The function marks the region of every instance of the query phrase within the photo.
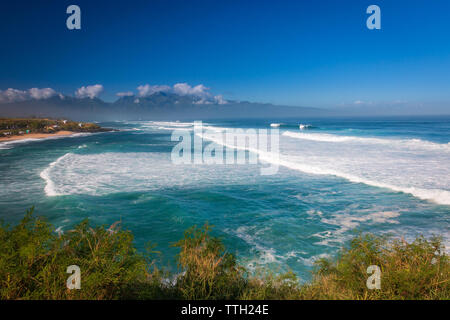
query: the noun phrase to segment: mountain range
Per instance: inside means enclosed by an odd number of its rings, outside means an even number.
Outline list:
[[[44,99],[30,99],[25,101],[4,103],[0,104],[0,117],[34,117],[69,118],[75,120],[97,120],[101,121],[116,120],[190,120],[244,118],[282,118],[327,115],[327,111],[322,109],[302,107],[281,106],[243,101],[221,101],[201,100],[197,97],[164,92],[158,92],[149,96],[141,97],[132,95],[124,96],[113,102],[106,102],[98,98],[80,98],[69,96],[57,95]]]

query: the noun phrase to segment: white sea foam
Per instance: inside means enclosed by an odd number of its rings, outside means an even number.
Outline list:
[[[80,194],[86,194],[95,196],[121,192],[132,192],[177,187],[187,187],[197,185],[213,185],[220,181],[221,185],[229,183],[237,184],[249,181],[250,177],[257,177],[257,167],[253,165],[253,169],[244,166],[232,165],[225,166],[221,165],[196,165],[192,164],[182,165],[174,165],[170,159],[170,154],[153,152],[126,153],[114,152],[96,154],[83,154],[67,153],[48,165],[39,175],[46,183],[44,190],[47,196],[54,196]]]
[[[141,128],[159,129],[168,130],[185,129],[189,129],[193,128],[194,124],[194,122],[189,122],[169,121],[146,121],[137,123],[141,126]]]
[[[310,124],[300,124],[299,127],[300,130],[303,130],[308,129],[312,127]]]
[[[42,141],[53,140],[67,138],[71,138],[83,136],[87,136],[95,134],[99,134],[97,133],[73,133],[75,134],[65,135],[56,135],[43,138],[27,138],[18,140],[14,140],[10,141],[0,142],[0,149],[10,149],[14,147],[16,145],[25,144],[25,143]]]
[[[169,130],[171,131],[176,130],[181,131],[179,130],[184,131],[191,131],[192,129],[193,128],[179,127],[169,127],[159,126],[155,128],[158,128],[156,129],[163,130]]]
[[[315,244],[328,246],[332,243],[340,245],[353,236],[348,231],[356,229],[362,224],[374,225],[377,224],[399,224],[399,220],[394,219],[400,216],[400,212],[388,211],[377,211],[373,208],[366,210],[357,209],[358,215],[353,212],[345,212],[350,210],[346,210],[343,212],[338,212],[327,218],[320,215],[320,221],[325,224],[337,226],[338,230],[328,230],[314,234],[315,237],[323,239]]]
[[[60,157],[55,161],[51,163],[50,164],[49,166],[40,173],[40,176],[46,183],[44,190],[47,196],[57,196],[61,194],[57,192],[55,187],[55,183],[53,181],[50,177],[50,172],[52,169],[54,167],[64,159],[73,154],[69,153],[68,153]]]
[[[379,138],[367,137],[345,136],[331,134],[317,133],[303,133],[297,132],[287,131],[283,133],[283,135],[293,138],[321,142],[334,142],[338,143],[343,142],[355,142],[365,144],[369,144],[396,145],[400,147],[410,148],[415,149],[419,149],[436,150],[450,152],[450,143],[442,144],[432,142],[419,139],[401,139]]]
[[[296,259],[301,262],[303,264],[310,267],[314,266],[314,263],[318,260],[324,258],[329,258],[330,256],[330,255],[326,253],[321,253],[323,254],[314,255],[306,258],[301,256]]]
[[[426,142],[425,146],[435,146],[429,150],[418,148],[412,150],[408,144],[418,144],[414,139],[408,142],[392,143],[391,139],[376,139],[376,144],[369,138],[356,137],[336,143],[328,141],[318,144],[316,140],[304,139],[299,143],[298,136],[285,133],[280,141],[281,153],[279,157],[269,152],[253,149],[247,150],[259,154],[259,160],[310,174],[337,176],[353,182],[410,194],[420,199],[432,201],[441,204],[450,205],[450,165],[447,152],[434,143]],[[90,194],[113,192],[115,184],[127,189],[134,187],[126,187],[126,183],[133,182],[136,176],[142,188],[153,185],[142,177],[150,177],[159,183],[161,175],[175,186],[186,180],[184,176],[177,182],[178,176],[186,175],[185,168],[175,166],[166,158],[163,162],[138,153],[136,159],[129,159],[134,155],[119,153],[117,154],[85,155],[71,155],[50,167],[48,171],[43,171],[41,175],[44,180],[49,179],[45,190],[48,195],[79,193],[86,192]],[[65,187],[62,193],[59,184],[55,189],[51,182],[70,178],[75,185],[85,183],[87,190],[76,189],[72,191]],[[228,147],[223,141],[205,131],[203,138]],[[203,171],[198,178],[203,177],[208,181],[208,177],[202,174],[212,169],[209,165],[201,170],[199,165],[196,170]],[[227,128],[205,126],[206,130],[222,131]],[[172,125],[187,126],[194,123],[168,122]],[[230,169],[219,165],[214,167],[216,172]],[[98,182],[79,182],[78,179],[87,180],[92,168],[92,176],[88,179]],[[243,166],[241,172],[251,172],[250,166]],[[161,170],[156,169],[155,162],[162,165]],[[335,139],[345,138],[326,134],[327,139],[330,135]],[[128,170],[128,181],[123,170]],[[171,179],[169,173],[173,173],[174,178]],[[48,172],[53,173],[50,180]],[[385,140],[382,144],[379,140]],[[62,173],[58,177],[57,172]],[[71,173],[72,177],[67,176]]]
[[[313,266],[317,259],[329,257],[328,253],[324,253],[316,255],[312,255],[307,252],[299,250],[293,250],[283,253],[279,252],[275,248],[264,243],[264,232],[270,232],[271,228],[269,227],[265,227],[258,229],[257,226],[241,226],[234,230],[225,230],[228,232],[238,237],[247,243],[257,255],[256,257],[247,262],[247,267],[252,270],[258,265],[258,266],[274,263],[281,264],[285,264],[287,260],[293,259],[307,266]]]
[[[168,121],[153,121],[149,123],[156,126],[160,126],[179,127],[192,127],[194,124],[194,122],[186,122]]]
[[[409,151],[410,144],[405,148],[408,143],[402,142],[396,144],[386,138],[383,142],[383,148],[380,149],[378,139],[374,147],[371,143],[373,138],[361,138],[352,137],[348,140],[342,140],[350,137],[338,137],[331,135],[326,135],[329,143],[329,136],[340,142],[353,141],[364,142],[357,145],[350,143],[337,145],[328,143],[319,145],[312,143],[300,145],[292,141],[281,141],[281,155],[278,157],[270,152],[266,152],[250,148],[245,150],[259,154],[259,159],[263,161],[310,174],[335,176],[343,178],[355,183],[361,183],[372,186],[410,194],[418,198],[435,202],[439,204],[450,205],[450,169],[446,145],[441,146],[432,142],[419,143],[428,147],[433,146],[433,153],[429,150],[420,150],[413,152]],[[230,148],[234,148],[212,135],[206,134],[199,135],[206,139]],[[282,135],[296,138],[306,136],[311,139],[311,135],[299,133],[293,134],[289,132]],[[412,139],[413,146],[418,142]],[[388,144],[390,149],[384,149]],[[365,140],[369,139],[369,143]]]
[[[234,230],[226,230],[243,240],[255,250],[258,255],[256,259],[252,259],[252,260],[248,262],[248,266],[252,269],[256,265],[263,265],[271,263],[279,263],[281,259],[286,261],[287,257],[277,253],[275,249],[271,247],[267,247],[263,245],[260,238],[261,234],[271,229],[267,227],[255,231],[256,226],[241,226]]]
[[[155,130],[166,130],[170,131],[177,130],[187,131],[192,130],[194,126],[194,122],[189,122],[169,121],[141,121],[137,122],[128,122],[131,124],[136,124],[140,125],[140,129],[138,130],[148,129]]]
[[[26,138],[28,139],[24,139],[8,141],[0,143],[0,149],[10,149],[14,147],[16,145],[18,145],[30,142],[39,141],[43,139],[31,138]],[[50,138],[45,138],[48,139],[52,139]]]

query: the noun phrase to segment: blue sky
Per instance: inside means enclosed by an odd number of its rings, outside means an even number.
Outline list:
[[[329,107],[352,104],[437,103],[449,109],[450,95],[450,2],[446,0],[423,1],[381,0],[292,1],[196,0],[188,1],[156,0],[134,1],[65,1],[61,0],[23,1],[3,1],[0,16],[1,57],[0,62],[0,90],[11,88],[21,89],[49,87],[65,94],[72,94],[81,86],[100,84],[105,88],[100,97],[109,101],[116,99],[115,94],[122,91],[135,91],[139,85],[172,85],[176,83],[203,84],[215,94],[221,94],[227,99],[245,100],[290,105]],[[70,31],[66,28],[66,7],[71,4],[79,4],[82,14],[82,30]],[[381,9],[381,30],[366,29],[366,7],[376,3]]]

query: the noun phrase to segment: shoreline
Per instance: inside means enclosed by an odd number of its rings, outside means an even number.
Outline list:
[[[0,143],[5,142],[22,140],[27,139],[43,139],[51,137],[60,136],[68,136],[74,134],[78,132],[68,131],[59,131],[55,133],[32,133],[20,135],[10,136],[12,137],[0,137]]]

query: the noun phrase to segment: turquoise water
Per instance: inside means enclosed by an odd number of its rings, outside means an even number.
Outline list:
[[[13,224],[22,218],[27,208],[34,205],[38,214],[48,217],[56,229],[66,231],[86,217],[96,224],[110,224],[120,219],[125,227],[133,231],[137,247],[143,250],[147,242],[155,243],[161,254],[161,265],[173,267],[176,250],[169,246],[182,236],[185,229],[193,225],[202,225],[207,221],[215,226],[212,233],[223,238],[229,250],[237,255],[241,263],[249,267],[264,266],[277,271],[292,270],[305,280],[309,278],[309,272],[315,259],[332,255],[358,231],[367,231],[379,234],[389,233],[411,239],[418,235],[442,234],[448,247],[449,239],[450,189],[450,118],[344,119],[304,119],[280,121],[211,121],[202,125],[216,133],[222,128],[269,129],[271,123],[278,122],[280,153],[278,171],[272,175],[261,175],[261,168],[270,165],[264,161],[257,164],[173,164],[170,153],[177,142],[170,141],[173,130],[191,131],[193,123],[140,121],[101,123],[121,131],[42,140],[0,144],[0,219]],[[205,132],[203,144],[208,145],[213,139]],[[306,125],[303,130],[298,129],[300,123]]]

